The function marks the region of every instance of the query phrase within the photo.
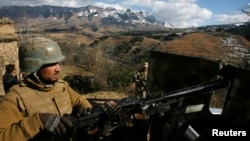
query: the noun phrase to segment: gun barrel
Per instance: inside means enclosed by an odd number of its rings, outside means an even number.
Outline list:
[[[203,92],[209,92],[220,89],[224,88],[230,85],[230,81],[227,79],[223,79],[221,80],[217,80],[213,82],[211,82],[204,84],[194,86],[185,88],[180,90],[169,92],[168,92],[164,94],[160,97],[151,100],[147,100],[146,103],[151,103],[155,101],[159,101],[160,99],[165,100],[173,99],[185,96],[189,96],[196,93]]]

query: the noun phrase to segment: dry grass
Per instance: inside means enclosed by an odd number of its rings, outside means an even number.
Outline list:
[[[238,35],[234,35],[234,36],[238,41],[240,43],[246,46],[250,47],[250,43],[247,39],[242,36]]]
[[[170,41],[166,41],[163,43],[161,43],[159,47],[154,50],[161,52],[166,52],[181,55],[191,56],[209,59],[212,60],[219,60],[219,59],[223,60],[225,59],[230,60],[229,54],[231,53],[225,47],[222,40],[220,39],[225,36],[230,38],[231,34],[224,33],[220,33],[220,35],[217,35],[213,33],[198,32],[200,33],[195,33],[189,34],[181,38],[174,40]],[[240,42],[246,46],[250,47],[250,42],[241,36],[235,35],[233,35],[233,38],[237,39],[240,45]]]
[[[118,99],[123,98],[127,96],[127,94],[121,92],[107,91],[97,91],[99,92],[90,93],[85,95],[85,97],[90,98],[94,98],[107,99],[111,98],[114,99]]]
[[[92,75],[92,73],[88,71],[85,70],[85,69],[74,66],[65,65],[61,65],[61,68],[60,79],[62,79],[67,76],[70,75],[77,75],[75,74],[79,75],[88,76]]]
[[[222,48],[219,46],[222,46],[222,41],[219,40],[221,39],[210,34],[204,33],[192,33],[194,34],[190,34],[176,40],[166,42],[161,46],[160,50],[165,51],[169,51],[178,54],[189,54],[198,55],[198,54],[206,56],[217,55],[217,56],[222,54],[220,53],[223,52]]]

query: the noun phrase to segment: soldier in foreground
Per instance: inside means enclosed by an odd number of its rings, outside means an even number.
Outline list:
[[[21,84],[13,86],[5,97],[0,102],[0,140],[6,141],[46,140],[51,134],[54,140],[70,140],[62,136],[73,126],[70,120],[69,120],[63,115],[71,114],[74,108],[81,114],[86,113],[87,111],[92,109],[92,105],[86,99],[76,92],[65,82],[61,80],[58,80],[59,74],[61,70],[59,63],[65,59],[61,52],[60,48],[57,43],[49,39],[37,37],[29,39],[22,44],[19,49],[19,58],[20,70],[29,74],[23,81]]]

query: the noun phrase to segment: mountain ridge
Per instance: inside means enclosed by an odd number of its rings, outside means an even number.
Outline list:
[[[164,22],[156,18],[148,13],[144,11],[139,11],[128,9],[124,10],[120,10],[113,8],[104,8],[88,5],[90,6],[76,8],[72,7],[65,7],[46,5],[41,6],[16,6],[0,7],[0,17],[8,17],[12,19],[18,23],[22,22],[26,20],[34,19],[43,18],[48,21],[51,20],[56,21],[60,21],[62,25],[69,23],[73,20],[83,25],[89,24],[97,27],[102,26],[106,26],[110,25],[112,26],[116,25],[117,26],[121,26],[128,29],[140,30],[141,29],[146,30],[144,29],[151,30],[163,30],[167,29]]]

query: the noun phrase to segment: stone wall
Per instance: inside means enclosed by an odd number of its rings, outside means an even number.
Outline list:
[[[1,27],[0,34],[11,34],[15,33],[14,28],[11,22],[3,22],[1,23],[0,24],[0,29]],[[0,21],[1,22],[1,19]],[[3,30],[4,29],[6,30]]]
[[[0,19],[0,95],[4,95],[3,85],[2,81],[2,77],[5,72],[5,66],[8,64],[15,64],[18,71],[16,72],[19,72],[18,52],[18,47],[17,43],[18,37],[15,32],[14,27],[11,20],[5,17]]]

